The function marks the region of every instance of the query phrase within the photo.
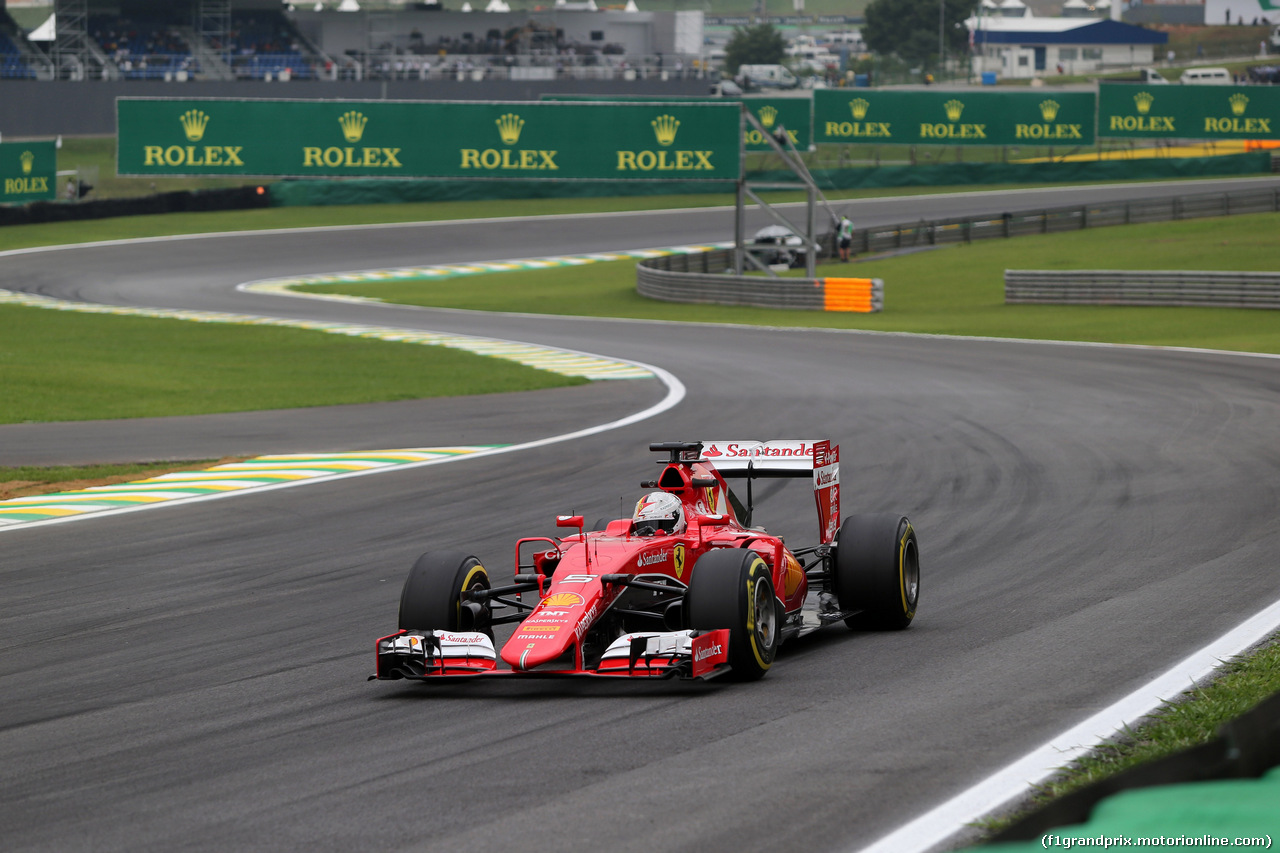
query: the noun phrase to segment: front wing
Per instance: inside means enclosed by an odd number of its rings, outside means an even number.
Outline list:
[[[376,644],[377,668],[370,680],[396,680],[405,679],[425,681],[465,679],[500,676],[710,679],[728,672],[729,630],[712,631],[642,632],[626,634],[611,642],[596,666],[591,669],[552,664],[529,670],[497,669],[497,653],[489,636],[479,632],[402,631],[379,639]]]

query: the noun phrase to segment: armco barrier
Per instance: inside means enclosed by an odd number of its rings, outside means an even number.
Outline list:
[[[732,250],[719,249],[711,252],[685,255],[673,255],[643,260],[637,266],[637,292],[642,296],[662,301],[686,303],[705,303],[802,310],[829,311],[877,312],[883,309],[883,281],[878,279],[826,278],[815,279],[733,275],[727,272],[732,262]]]
[[[1083,270],[1063,271],[1005,270],[1005,302],[1009,304],[1048,304],[1265,308],[1280,309],[1280,273],[1268,272]]]
[[[855,251],[872,252],[985,239],[1078,230],[1083,228],[1280,211],[1280,189],[1252,189],[1164,198],[1059,207],[1006,213],[999,216],[963,217],[873,227],[855,231]]]

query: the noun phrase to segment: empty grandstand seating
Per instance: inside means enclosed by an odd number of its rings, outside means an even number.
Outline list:
[[[34,79],[36,75],[33,69],[28,66],[20,50],[8,36],[0,31],[0,78],[13,79]]]

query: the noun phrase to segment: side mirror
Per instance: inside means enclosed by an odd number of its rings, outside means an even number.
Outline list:
[[[561,515],[556,517],[556,527],[576,528],[580,528],[584,527],[584,517],[580,515],[570,516]]]

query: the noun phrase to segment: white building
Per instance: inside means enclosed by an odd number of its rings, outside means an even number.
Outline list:
[[[1059,73],[1076,74],[1096,72],[1108,68],[1119,68],[1151,65],[1158,50],[1168,42],[1167,34],[1107,19],[1085,18],[1022,18],[990,17],[985,16],[971,18],[966,22],[973,34],[976,73],[989,72],[1012,78],[1027,78]]]

